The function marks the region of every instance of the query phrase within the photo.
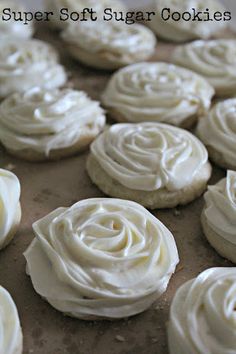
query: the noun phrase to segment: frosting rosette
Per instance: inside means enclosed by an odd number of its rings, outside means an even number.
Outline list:
[[[1,354],[21,354],[23,351],[22,344],[23,346],[22,332],[21,328],[18,314],[16,306],[12,298],[8,292],[4,288],[0,286],[0,351]]]
[[[173,56],[173,61],[177,64],[192,70],[203,76],[214,88],[218,96],[225,96],[234,94],[236,89],[236,40],[230,39],[229,40],[223,39],[218,40],[204,41],[203,40],[197,41],[181,46],[177,47]]]
[[[21,190],[19,181],[15,174],[9,171],[0,168],[0,249],[4,247],[8,244],[14,235],[21,218],[21,209],[19,200],[20,198],[20,192]]]
[[[119,121],[139,122],[150,121],[155,121],[178,125],[184,125],[189,120],[208,110],[211,104],[211,100],[214,94],[214,90],[206,80],[198,75],[186,69],[167,63],[157,62],[159,63],[139,63],[128,66],[120,70],[113,75],[108,84],[102,97],[102,101],[113,117]]]
[[[66,75],[64,69],[58,62],[58,54],[50,45],[39,40],[25,40],[10,39],[0,41],[0,97],[4,98],[10,94],[16,92],[23,92],[33,87],[38,86],[47,89],[53,89],[64,85],[66,81]]]
[[[153,3],[154,10],[156,11],[156,19],[150,22],[150,26],[157,35],[165,39],[178,42],[182,42],[190,40],[199,39],[197,38],[207,39],[213,36],[217,32],[227,26],[227,22],[222,19],[221,21],[211,19],[213,13],[224,13],[225,10],[220,1],[216,0],[168,0],[168,2],[164,0],[154,0]],[[161,16],[161,9],[165,10]],[[195,18],[195,14],[197,14],[197,18]]]
[[[213,268],[205,271],[196,278],[181,286],[177,292],[172,303],[170,313],[170,321],[168,327],[169,346],[170,354],[227,354],[236,352],[236,323],[235,319],[236,289],[236,268]]]
[[[154,52],[156,44],[156,39],[154,34],[145,26],[138,24],[129,25],[113,21],[111,22],[106,22],[101,20],[94,22],[92,21],[82,22],[78,25],[74,25],[68,26],[62,34],[62,38],[71,45],[69,48],[72,55],[83,62],[88,65],[94,61],[94,65],[98,65],[97,62],[98,58],[93,56],[97,54],[100,56],[105,68],[118,68],[136,62],[145,60],[151,56]]]
[[[68,89],[59,90],[57,89],[48,91],[38,88],[34,88],[22,93],[16,93],[10,96],[1,103],[0,108],[0,140],[7,149],[14,151],[29,149],[49,156],[51,151],[70,147],[75,145],[85,137],[95,137],[103,128],[105,124],[105,116],[103,111],[98,102],[91,100],[85,92]]]
[[[197,175],[201,174],[208,164],[208,154],[206,149],[202,143],[193,135],[185,130],[171,126],[159,123],[144,123],[140,124],[117,124],[112,126],[98,137],[91,146],[91,155],[99,164],[106,173],[121,184],[128,188],[143,191],[154,191],[165,188],[170,191],[180,190],[193,182]]]
[[[27,271],[31,278],[35,290],[54,307],[62,312],[75,317],[84,319],[107,318],[118,318],[127,317],[142,312],[154,303],[165,290],[179,260],[177,250],[173,236],[163,224],[144,208],[137,203],[115,199],[104,199],[90,199],[81,201],[69,208],[59,208],[32,225],[36,237],[25,253],[27,264]]]
[[[203,210],[201,219],[204,233],[209,242],[220,255],[236,263],[236,171],[227,171],[227,176],[215,185],[209,186],[207,191],[204,196],[206,204]]]
[[[20,21],[16,21],[12,19],[5,21],[4,22],[1,18],[0,23],[0,40],[5,39],[10,39],[13,37],[25,39],[30,38],[33,34],[34,29],[32,23],[27,23],[29,24],[25,25]],[[3,10],[6,9],[11,9],[11,11],[19,12],[23,12],[25,10],[23,6],[18,2],[14,0],[0,0],[0,16],[4,15],[3,14]]]
[[[48,11],[53,11],[55,15],[60,13],[61,9],[65,8],[69,10],[69,12],[76,12],[80,13],[84,8],[88,8],[93,10],[96,14],[99,17],[103,16],[104,10],[107,8],[111,8],[115,11],[126,11],[126,6],[122,1],[118,0],[85,0],[87,1],[81,0],[48,0],[47,5]],[[69,25],[73,24],[73,20],[61,21],[59,15],[57,16],[53,16],[52,21],[51,21],[54,27],[60,29],[64,29]],[[90,16],[88,19],[90,20]]]
[[[209,186],[207,191],[205,195],[206,207],[204,211],[204,214],[211,228],[225,239],[232,243],[236,245],[236,171],[227,171],[227,177],[221,180],[220,182],[213,186]]]
[[[196,132],[199,137],[208,148],[210,156],[216,163],[223,167],[234,169],[236,168],[236,99],[229,99],[224,101],[217,103],[210,111],[207,116],[203,117],[199,121]]]

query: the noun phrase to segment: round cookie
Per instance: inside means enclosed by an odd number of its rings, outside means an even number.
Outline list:
[[[48,11],[53,11],[54,15],[49,23],[49,25],[55,29],[61,30],[66,28],[74,23],[70,18],[63,22],[60,18],[60,11],[64,8],[68,9],[67,13],[78,12],[80,16],[79,19],[83,22],[86,18],[90,21],[91,20],[90,13],[86,11],[83,16],[80,12],[83,12],[85,8],[93,10],[98,18],[101,18],[104,14],[104,10],[107,8],[112,8],[113,11],[125,11],[127,10],[125,5],[122,1],[118,0],[85,0],[69,0],[47,0],[47,7]],[[68,17],[62,14],[62,18],[65,19]]]
[[[168,0],[168,4],[165,0],[153,0],[153,8],[156,13],[155,19],[150,22],[150,26],[157,35],[164,39],[175,42],[184,42],[200,38],[207,39],[213,36],[227,26],[227,21],[222,20],[220,21],[216,20],[208,21],[208,17],[212,17],[212,14],[220,12],[224,14],[225,10],[220,1],[216,0]],[[198,17],[200,20],[194,20],[194,13],[200,13]]]
[[[197,136],[199,137],[206,146],[209,152],[209,156],[212,161],[222,168],[236,170],[236,99],[229,99],[224,101],[218,102],[210,111],[207,115],[202,117],[199,121],[196,131]]]
[[[15,21],[14,19],[11,19],[6,21],[0,20],[0,40],[7,39],[17,38],[22,39],[27,39],[33,36],[34,28],[32,22],[30,22],[26,25],[23,23],[19,21]],[[16,0],[1,0],[0,3],[0,14],[2,15],[4,9],[11,9],[11,11],[18,12],[24,12],[25,10],[24,6],[21,4]]]
[[[208,156],[207,151],[201,142],[194,136],[185,130],[168,125],[157,123],[141,123],[139,124],[116,124],[104,132],[95,140],[91,146],[91,152],[87,162],[87,170],[92,182],[98,186],[105,194],[115,197],[133,200],[151,209],[160,208],[169,208],[174,207],[180,204],[184,205],[194,200],[203,193],[211,174],[211,167],[208,161]]]
[[[67,79],[64,69],[58,62],[58,55],[52,46],[39,40],[25,40],[9,39],[0,41],[0,100],[15,92],[23,92],[35,86],[50,90],[64,85]]]
[[[207,239],[214,249],[222,256],[235,263],[236,263],[236,172],[232,171],[227,171],[227,177],[222,180],[213,186],[210,186],[204,196],[206,204],[202,213],[202,217],[201,219],[204,233]]]
[[[198,116],[204,114],[209,108],[211,104],[211,100],[214,95],[214,90],[206,80],[198,75],[186,69],[171,64],[159,62],[151,63],[145,62],[131,65],[121,69],[112,76],[102,96],[102,102],[111,116],[113,118],[119,122],[130,122],[134,123],[151,121],[171,124],[185,128],[190,128],[196,123]]]
[[[17,310],[16,306],[10,294],[0,285],[0,348],[2,354],[23,354],[23,340],[21,327]]]
[[[68,89],[58,90],[58,89],[47,91],[39,88],[35,88],[23,93],[16,93],[4,100],[0,105],[0,140],[8,152],[18,157],[31,161],[41,161],[58,159],[72,155],[86,149],[105,126],[105,117],[104,112],[100,107],[99,103],[90,99],[85,92]]]
[[[229,40],[223,39],[218,40],[204,41],[202,40],[193,42],[176,48],[172,59],[175,64],[185,67],[201,75],[213,86],[218,97],[223,97],[235,95],[236,89],[236,40],[230,39]]]
[[[88,66],[99,69],[110,70],[114,70],[130,64],[146,60],[154,53],[156,44],[156,39],[154,34],[146,27],[140,24],[133,24],[132,26],[122,23],[113,21],[107,22],[101,20],[99,21],[94,21],[82,22],[78,25],[74,25],[68,26],[66,30],[62,33],[62,37],[66,44],[70,54],[77,60]]]
[[[209,353],[213,354],[224,353],[232,353],[236,352],[236,335],[235,308],[236,296],[235,292],[236,274],[236,268],[212,268],[203,272],[196,278],[187,282],[179,288],[172,302],[170,312],[170,319],[168,325],[169,354],[204,354]]]
[[[144,311],[154,304],[165,291],[179,261],[177,248],[173,237],[169,230],[156,218],[144,208],[136,203],[127,200],[97,198],[80,201],[71,207],[57,209],[32,225],[36,237],[24,254],[27,261],[27,272],[31,278],[35,291],[49,302],[56,309],[70,316],[86,320],[109,319],[117,319],[132,316]]]
[[[13,238],[17,230],[20,223],[21,217],[20,194],[21,189],[19,181],[15,174],[9,171],[0,168],[0,218],[1,222],[0,229],[0,249],[6,247]]]

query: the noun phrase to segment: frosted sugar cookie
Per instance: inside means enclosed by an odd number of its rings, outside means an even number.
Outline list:
[[[12,298],[6,289],[0,286],[0,346],[1,354],[23,354],[23,345],[22,332],[18,314],[16,306]]]
[[[200,38],[207,39],[213,36],[227,26],[227,24],[231,18],[230,12],[226,11],[219,0],[167,0],[154,0],[153,5],[156,15],[155,19],[150,22],[150,26],[157,35],[167,40],[175,42],[182,42]]]
[[[158,62],[159,63],[141,63],[128,66],[115,73],[110,80],[102,96],[102,101],[111,116],[116,120],[120,122],[144,122],[149,121],[162,122],[186,128],[192,127],[197,120],[198,116],[202,114],[208,110],[211,104],[211,100],[214,94],[214,90],[206,80],[193,72],[188,70],[171,64]]]
[[[0,141],[11,154],[30,161],[41,161],[49,159],[57,159],[70,156],[86,148],[102,130],[105,124],[105,115],[98,102],[91,100],[85,92],[68,89],[47,91],[39,88],[33,88],[24,93],[16,93],[10,96],[0,104]]]
[[[206,204],[202,214],[202,224],[205,235],[208,240],[213,247],[219,254],[235,263],[236,263],[236,172],[232,171],[227,171],[227,177],[222,180],[214,186],[209,186],[207,191],[204,196]]]
[[[208,149],[210,158],[218,165],[224,168],[236,170],[236,99],[230,99],[223,101],[216,104],[207,115],[202,117],[199,121],[197,128],[196,133]]]
[[[9,171],[0,168],[0,222],[1,220],[0,227],[0,249],[4,248],[13,238],[18,228],[21,218],[21,208],[19,198],[20,200],[20,184],[18,179],[15,174]]]
[[[232,40],[220,39],[221,40],[201,41],[203,40],[192,42],[192,43],[177,47],[173,55],[173,61],[177,64],[192,70],[201,75],[214,87],[217,96],[230,96],[235,95],[236,89],[236,40]]]
[[[33,87],[38,86],[47,89],[53,89],[61,86],[65,84],[67,78],[63,67],[58,62],[58,53],[48,44],[38,40],[22,40],[12,39],[10,40],[6,39],[1,41],[0,42],[0,98],[3,98],[14,92],[23,92]]]
[[[91,146],[91,152],[87,162],[87,170],[91,179],[105,194],[116,197],[133,200],[151,209],[175,207],[180,204],[187,204],[202,194],[211,175],[211,168],[208,162],[208,156],[207,151],[203,144],[194,136],[185,130],[168,125],[157,123],[142,123],[138,124],[118,124],[114,125],[103,133],[95,140]]]
[[[180,287],[175,296],[172,303],[170,313],[170,320],[168,326],[169,354],[205,354],[232,353],[236,352],[236,333],[235,310],[236,295],[235,291],[236,277],[236,268],[212,268],[205,271],[194,279],[189,281]]]
[[[145,310],[155,303],[162,293],[164,293],[171,277],[179,260],[174,238],[168,229],[157,219],[143,207],[134,202],[114,199],[100,199],[82,200],[69,208],[59,208],[34,224],[33,228],[36,237],[25,253],[27,264],[27,272],[30,276],[35,290],[53,306],[58,310],[68,315],[86,320],[95,319],[115,319],[132,316]]]
[[[34,30],[32,22],[26,25],[20,21],[15,21],[13,18],[9,20],[9,15],[3,13],[3,9],[7,9],[7,13],[8,13],[8,9],[17,13],[19,12],[23,12],[25,10],[23,5],[18,2],[20,1],[12,0],[1,0],[0,3],[0,16],[4,16],[7,20],[0,19],[0,40],[5,39],[11,39],[15,37],[21,39],[25,39],[30,38],[33,34]]]
[[[130,64],[148,59],[154,52],[156,44],[155,35],[146,27],[140,24],[127,25],[122,22],[106,22],[102,20],[96,21],[81,22],[80,24],[68,26],[66,30],[62,34],[62,38],[66,43],[69,51],[74,58],[89,66],[100,69],[113,70]]]

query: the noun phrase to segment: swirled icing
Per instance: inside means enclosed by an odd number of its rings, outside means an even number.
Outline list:
[[[145,53],[146,57],[152,55],[155,49],[156,41],[154,34],[145,26],[137,24],[130,26],[123,23],[115,22],[106,22],[101,20],[94,22],[92,21],[82,22],[78,25],[68,26],[62,35],[63,39],[82,48],[91,53],[102,53],[105,51],[117,58],[124,60],[128,55],[135,58],[138,52]]]
[[[62,66],[58,64],[58,56],[55,50],[48,44],[38,40],[17,40],[12,39],[10,40],[4,40],[0,41],[0,97],[5,97],[14,92],[23,92],[33,87],[38,86],[47,89],[52,89],[63,85],[66,81],[66,75]]]
[[[205,215],[208,225],[219,235],[228,241],[236,245],[236,171],[227,171],[227,177],[215,185],[213,186],[209,186],[207,191],[204,196],[206,203],[206,207],[203,213]]]
[[[205,79],[190,71],[171,64],[163,63],[140,63],[128,66],[120,70],[112,76],[102,97],[103,102],[107,107],[119,111],[129,122],[158,121],[179,125],[187,118],[205,111],[210,107],[211,99],[214,94],[213,88],[209,85]]]
[[[60,208],[33,224],[34,233],[36,237],[25,253],[27,261],[27,271],[31,277],[35,290],[53,306],[63,312],[79,318],[87,319],[91,317],[119,318],[133,315],[145,310],[158,299],[165,290],[178,261],[178,253],[173,236],[163,224],[144,208],[137,203],[116,199],[106,199],[100,198],[81,201],[69,208]]]
[[[232,354],[236,352],[236,313],[235,309],[236,299],[236,268],[213,268],[205,271],[196,278],[183,285],[177,292],[171,306],[169,328],[169,344],[170,354]]]
[[[173,57],[175,63],[190,69],[198,73],[207,79],[210,84],[215,88],[216,92],[220,94],[222,93],[236,90],[236,40],[218,39],[220,40],[204,41],[197,41],[176,48]]]
[[[220,153],[226,162],[231,165],[236,165],[236,99],[231,99],[220,102],[214,106],[207,116],[203,117],[199,122],[197,129],[197,134],[203,142],[204,144],[213,148]]]
[[[193,9],[197,13],[206,11],[206,9],[210,9],[210,16],[216,12],[224,13],[225,10],[221,3],[217,0],[168,0],[168,3],[164,0],[154,0],[154,8],[157,12],[156,19],[150,22],[151,28],[159,35],[167,39],[177,41],[186,41],[200,38],[207,39],[226,26],[226,21],[207,21],[208,16],[201,13],[199,17],[203,21],[190,19],[190,21],[186,21],[181,18],[179,21],[173,21],[171,17],[166,21],[163,20],[160,14],[160,9],[169,8],[171,15],[176,12],[182,14],[186,12],[193,14]],[[168,14],[164,14],[165,18]]]
[[[207,151],[201,142],[194,136],[185,130],[164,124],[156,123],[144,123],[140,124],[116,124],[99,136],[91,145],[91,154],[105,171],[110,176],[120,183],[128,188],[137,190],[152,191],[164,188],[171,190],[178,190],[190,184],[196,176],[208,162],[208,156]]]
[[[20,194],[20,190],[21,190],[19,181],[15,174],[9,171],[0,168],[0,248],[4,243],[12,227],[15,222],[16,215],[18,210]]]
[[[0,286],[0,354],[22,354],[22,333],[20,323],[16,306],[13,300],[8,292],[4,288]]]
[[[32,149],[39,152],[44,152],[47,156],[51,150],[65,148],[73,145],[78,142],[81,136],[87,133],[97,135],[105,125],[105,115],[98,102],[92,100],[87,96],[85,92],[68,89],[47,91],[39,88],[35,88],[23,93],[16,93],[4,100],[0,106],[0,141],[8,148],[15,150]]]
[[[26,25],[19,21],[14,21],[16,20],[12,19],[7,21],[0,20],[0,40],[5,39],[10,39],[13,37],[21,38],[25,39],[30,38],[33,34],[33,25],[30,23]],[[25,10],[23,6],[18,2],[13,0],[1,0],[0,3],[0,15],[2,15],[3,11],[6,8],[10,8],[12,12],[13,11],[18,12],[22,12]]]

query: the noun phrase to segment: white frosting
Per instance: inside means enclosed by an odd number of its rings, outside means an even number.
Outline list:
[[[22,354],[22,333],[20,323],[16,306],[13,300],[8,292],[4,288],[0,286],[0,354]]]
[[[236,245],[236,172],[232,171],[227,171],[227,178],[222,180],[214,186],[209,186],[207,191],[205,195],[206,207],[204,211],[205,216],[208,224],[215,232],[223,238],[232,243]]]
[[[104,199],[100,198],[81,201],[69,208],[60,208],[35,223],[33,227],[36,238],[25,253],[27,261],[27,270],[32,280],[35,290],[53,306],[63,312],[79,318],[88,318],[92,316],[110,318],[118,318],[127,317],[142,312],[154,303],[165,290],[179,260],[177,250],[173,236],[163,224],[144,208],[137,203],[116,199]]]
[[[199,123],[197,127],[197,134],[204,143],[206,145],[211,147],[215,150],[220,153],[226,162],[231,165],[236,165],[236,99],[230,99],[225,101],[220,102],[214,106],[207,116],[200,119]]]
[[[234,354],[236,351],[236,313],[235,309],[236,301],[236,268],[213,268],[207,270],[202,273],[195,279],[184,284],[177,292],[171,305],[169,329],[169,344],[170,354]]]
[[[204,12],[208,7],[211,19],[215,12],[219,12],[224,13],[225,10],[220,1],[216,0],[167,0],[154,0],[154,8],[157,12],[156,19],[150,22],[152,29],[159,35],[164,38],[175,41],[185,41],[200,38],[207,39],[214,35],[218,31],[227,26],[227,22],[223,21],[207,21],[207,15],[201,14],[199,17],[202,21],[197,20],[193,21],[194,14],[193,9],[194,9],[196,13],[200,11]],[[172,15],[175,12],[182,14],[188,11],[192,16],[189,22],[182,19],[175,21],[171,18],[166,21],[162,20],[160,13],[164,8],[169,8]],[[164,15],[166,19],[169,13],[165,12]]]
[[[22,92],[27,90],[32,87],[39,86],[46,89],[52,89],[63,85],[66,81],[66,75],[62,66],[58,64],[58,56],[55,50],[48,44],[38,40],[16,40],[4,40],[0,41],[0,97],[5,97],[14,92]]]
[[[18,178],[11,172],[0,168],[0,249],[3,244],[11,229],[14,224],[16,216],[18,211],[20,194],[20,184]]]
[[[126,187],[130,189],[149,191],[154,191],[162,188],[166,188],[171,191],[178,190],[190,185],[203,168],[208,162],[208,155],[207,151],[203,145],[197,138],[187,131],[182,129],[159,123],[144,123],[140,124],[116,124],[102,134],[95,140],[91,146],[91,152],[93,156],[108,175]]]
[[[26,38],[30,38],[33,34],[33,30],[34,31],[32,23],[30,23],[26,25],[24,24],[20,21],[16,21],[13,19],[6,21],[4,21],[0,19],[0,40],[5,39],[10,39],[14,37],[28,39]],[[20,12],[21,12],[25,11],[24,7],[18,2],[14,0],[0,0],[0,16],[4,15],[3,14],[3,10],[6,9],[11,9],[11,11]]]
[[[89,134],[97,135],[101,131],[105,124],[105,115],[98,102],[92,100],[87,96],[85,92],[68,89],[46,91],[38,88],[34,88],[24,93],[16,93],[4,100],[0,106],[0,140],[4,146],[13,150],[34,149],[32,150],[45,153],[47,156],[51,150],[64,148],[72,146],[79,141],[80,137]]]
[[[222,93],[230,91],[236,91],[236,40],[225,40],[203,41],[196,41],[186,45],[177,48],[174,53],[173,59],[175,63],[188,68],[196,72],[205,77],[212,86],[216,89],[216,93]]]
[[[104,9],[108,8],[112,8],[112,10],[117,11],[126,11],[126,6],[122,1],[118,0],[85,0],[87,1],[81,0],[47,0],[47,7],[49,11],[53,11],[55,15],[52,19],[54,26],[60,29],[64,29],[69,25],[75,23],[71,20],[65,21],[61,21],[60,16],[56,16],[56,14],[59,14],[61,9],[65,8],[69,9],[69,12],[76,12],[80,13],[85,8],[93,9],[98,17],[99,20],[103,18]]]
[[[107,107],[117,109],[129,122],[158,121],[179,125],[187,118],[196,114],[200,114],[209,109],[214,91],[207,81],[198,75],[186,69],[181,68],[171,64],[163,63],[140,63],[128,66],[120,70],[113,75],[103,95],[102,100]]]
[[[103,21],[92,21],[82,22],[78,25],[70,26],[63,32],[62,37],[64,40],[76,45],[91,53],[100,53],[107,52],[116,59],[118,58],[121,61],[129,58],[130,57],[135,59],[140,52],[143,57],[148,57],[153,54],[156,43],[156,39],[153,33],[145,26],[138,24],[128,25],[118,22],[107,22]]]

